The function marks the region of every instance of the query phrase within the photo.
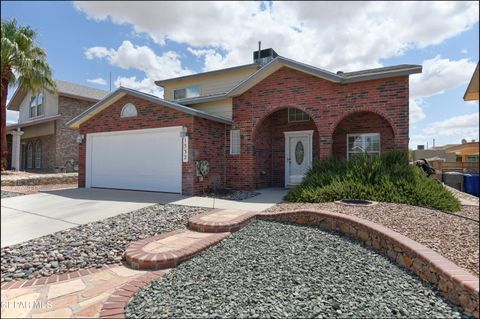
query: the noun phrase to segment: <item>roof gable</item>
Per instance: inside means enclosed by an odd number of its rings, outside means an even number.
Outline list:
[[[335,83],[344,84],[371,80],[399,76],[407,76],[416,73],[421,73],[422,69],[422,65],[403,65],[351,72],[344,73],[340,72],[336,74],[329,71],[312,66],[289,59],[279,56],[270,62],[225,94],[226,97],[234,97],[242,94],[272,74],[281,68],[286,67],[324,79]]]
[[[232,121],[222,117],[214,115],[182,105],[159,98],[153,95],[130,89],[121,87],[85,111],[66,123],[70,128],[77,128],[82,124],[123,97],[127,95],[131,95],[151,102],[155,104],[170,108],[184,113],[229,125],[231,125]]]
[[[59,80],[55,80],[57,87],[57,94],[60,96],[64,96],[91,101],[98,101],[102,99],[110,93],[106,91],[70,82]],[[6,109],[13,110],[18,110],[20,105],[28,92],[28,91],[22,88],[17,88],[9,102]]]

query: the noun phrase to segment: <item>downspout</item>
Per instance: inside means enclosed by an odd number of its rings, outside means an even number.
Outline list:
[[[227,168],[227,146],[226,148],[227,140],[227,126],[228,125],[224,124],[224,188],[227,188],[226,184],[227,176],[226,178]]]

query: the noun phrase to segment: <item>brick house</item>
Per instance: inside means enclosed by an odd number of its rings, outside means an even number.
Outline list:
[[[78,166],[78,145],[76,141],[79,133],[77,129],[73,129],[67,126],[67,122],[106,96],[108,92],[64,81],[56,80],[57,90],[56,95],[45,89],[36,95],[20,88],[15,91],[7,106],[8,110],[20,111],[18,123],[7,125],[7,140],[10,156],[8,165],[8,169],[41,172],[52,172],[58,170],[74,171]]]
[[[420,65],[401,65],[354,72],[330,72],[279,56],[271,49],[254,52],[254,63],[230,68],[155,82],[164,88],[164,99],[122,87],[117,90],[68,123],[73,128],[78,128],[83,139],[80,148],[79,186],[160,191],[188,194],[197,194],[207,187],[249,190],[268,186],[287,187],[300,183],[305,173],[315,159],[332,156],[341,159],[365,152],[376,154],[394,149],[408,151],[409,109],[409,75],[422,72]],[[203,169],[208,161],[208,173]]]

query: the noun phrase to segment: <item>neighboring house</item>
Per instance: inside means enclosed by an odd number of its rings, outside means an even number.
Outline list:
[[[448,144],[443,146],[433,147],[427,150],[414,150],[414,160],[419,160],[424,158],[428,160],[441,160],[445,162],[468,162],[479,163],[479,142],[475,142],[474,140],[470,142],[463,140],[461,144]]]
[[[67,122],[106,96],[108,92],[64,81],[56,80],[58,91],[56,95],[45,89],[35,96],[20,87],[15,91],[7,106],[7,110],[19,111],[18,123],[7,125],[7,139],[10,153],[9,169],[45,172],[65,169],[71,171],[78,167],[78,145],[76,141],[79,134],[78,130],[67,127]]]
[[[333,156],[340,159],[347,158],[366,152],[374,154],[396,149],[407,152],[409,139],[409,74],[421,73],[421,65],[401,65],[354,72],[340,72],[334,73],[279,56],[271,48],[254,54],[254,63],[246,65],[155,82],[163,87],[165,99],[122,87],[117,90],[68,123],[72,128],[79,129],[84,141],[80,145],[79,186],[159,191],[198,195],[206,188],[230,188],[247,190],[271,186],[287,187],[298,184],[315,159]]]
[[[466,91],[464,95],[464,100],[467,101],[479,100],[480,80],[479,69],[479,65],[477,62],[477,66],[473,74]]]

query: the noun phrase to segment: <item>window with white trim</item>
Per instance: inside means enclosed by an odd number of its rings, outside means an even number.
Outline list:
[[[122,109],[121,113],[121,117],[123,118],[128,117],[134,117],[138,115],[138,113],[136,107],[131,103],[126,103]]]
[[[32,96],[30,102],[29,109],[29,113],[31,118],[36,116],[36,96]]]
[[[380,155],[380,133],[367,133],[365,134],[347,134],[347,158],[349,159],[355,156],[366,153],[372,155]]]
[[[240,130],[230,130],[230,155],[236,155],[240,154]]]
[[[200,86],[196,85],[197,86],[193,86],[185,88],[178,89],[174,89],[174,100],[182,99],[187,98],[199,97],[200,95]]]
[[[41,93],[37,96],[37,106],[36,104],[37,110],[37,116],[43,115],[44,113],[44,95],[45,94]]]
[[[30,101],[29,108],[29,114],[31,118],[39,116],[44,115],[45,105],[45,101],[44,94],[40,93],[37,95],[32,96]]]
[[[304,112],[300,110],[292,108],[289,108],[288,111],[288,122],[296,122],[309,121],[310,119],[310,117]]]

